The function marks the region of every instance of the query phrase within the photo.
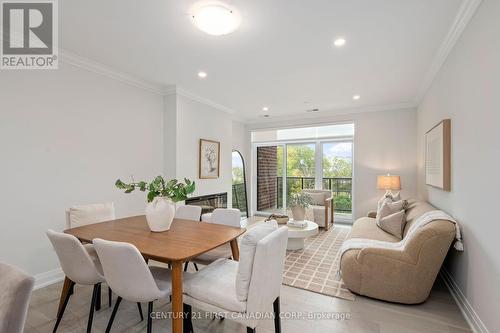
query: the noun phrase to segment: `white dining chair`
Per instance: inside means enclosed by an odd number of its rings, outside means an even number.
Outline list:
[[[264,223],[253,228],[242,237],[240,244],[240,261],[238,262],[228,259],[219,259],[197,273],[186,273],[184,283],[184,312],[188,314],[183,321],[187,332],[194,332],[191,320],[191,308],[194,307],[199,310],[215,313],[224,317],[239,321],[246,326],[248,332],[254,333],[260,319],[273,303],[275,332],[281,333],[280,308],[280,302],[279,298],[286,252],[288,231],[287,227],[278,228],[276,221]]]
[[[182,205],[184,206],[180,206],[176,209],[175,218],[196,221],[200,221],[201,214],[202,210],[202,206],[190,205]]]
[[[23,333],[30,299],[34,284],[34,278],[14,267],[0,262],[0,286],[3,286],[0,290],[0,333]]]
[[[106,282],[102,272],[102,268],[93,246],[90,244],[83,245],[77,238],[71,235],[48,230],[46,234],[51,242],[56,252],[62,269],[67,278],[71,280],[70,290],[65,297],[63,305],[61,309],[58,313],[56,322],[53,331],[55,333],[60,323],[67,305],[74,289],[74,284],[89,285],[93,285],[93,292],[87,326],[87,332],[91,331],[93,316],[95,310],[98,297],[98,290],[102,282]]]
[[[113,220],[115,219],[115,208],[113,202],[106,203],[103,203],[74,206],[66,210],[66,228],[73,228]],[[101,304],[101,285],[98,287],[97,306],[96,310],[100,310]],[[108,301],[110,308],[112,304],[112,295],[111,290],[108,286]],[[90,244],[89,247],[94,246]]]
[[[94,239],[93,243],[102,264],[103,271],[107,282],[111,288],[118,296],[106,329],[106,333],[110,332],[113,322],[122,299],[138,303],[147,302],[148,306],[147,319],[148,317],[147,330],[148,333],[152,332],[152,321],[153,301],[160,299],[168,299],[171,294],[171,274],[169,269],[158,267],[149,267],[141,254],[135,246],[128,243],[107,241],[102,239]]]
[[[95,204],[74,206],[66,210],[66,226],[68,229],[82,226],[116,219],[115,218],[115,213],[114,202],[109,203]]]
[[[219,224],[236,227],[241,227],[241,214],[240,210],[232,208],[216,208],[213,212],[208,214],[204,214],[204,222],[209,223]],[[232,257],[232,252],[229,244],[225,244],[190,260],[194,265],[195,269],[198,270],[198,264],[207,265],[213,262],[218,259],[223,258],[228,258],[228,259]],[[185,264],[184,270],[187,271],[188,265],[188,261]]]

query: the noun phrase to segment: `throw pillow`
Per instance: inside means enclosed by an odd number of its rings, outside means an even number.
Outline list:
[[[278,229],[278,225],[276,221],[271,221],[259,224],[245,233],[240,242],[240,259],[236,279],[236,293],[239,301],[246,301],[252,273],[254,257],[255,255],[257,243],[262,239],[274,231]]]
[[[406,223],[405,210],[401,210],[399,211],[383,217],[377,220],[377,225],[383,230],[395,236],[400,239],[402,239],[403,235],[404,228]],[[386,205],[383,206],[386,207]]]

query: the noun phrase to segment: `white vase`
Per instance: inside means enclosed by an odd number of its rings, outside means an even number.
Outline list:
[[[291,208],[293,219],[296,221],[303,221],[305,217],[305,209],[304,207],[296,206]]]
[[[145,211],[146,217],[150,230],[154,232],[161,232],[169,230],[175,215],[175,203],[170,199],[166,197],[155,197],[153,201],[147,204]]]

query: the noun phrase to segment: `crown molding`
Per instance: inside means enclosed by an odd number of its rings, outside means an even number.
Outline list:
[[[424,80],[415,98],[415,104],[419,105],[435,79],[450,53],[475,13],[482,2],[482,0],[463,0],[462,4],[459,9],[454,21],[436,54],[430,66],[425,75]]]
[[[166,96],[176,94],[185,97],[189,99],[214,108],[227,113],[231,115],[235,115],[235,111],[232,109],[223,105],[195,94],[178,86],[173,86],[165,89],[163,94]]]
[[[341,108],[333,109],[312,113],[300,113],[285,115],[272,116],[268,118],[248,118],[245,123],[253,125],[267,125],[267,124],[279,121],[298,120],[314,120],[331,117],[344,116],[354,114],[387,111],[398,110],[415,109],[418,105],[414,102],[403,102],[405,103],[384,104],[353,108]]]
[[[151,83],[126,73],[122,72],[100,63],[80,56],[66,50],[59,49],[59,59],[60,61],[89,71],[130,85],[156,94],[163,95],[165,90],[164,86]]]

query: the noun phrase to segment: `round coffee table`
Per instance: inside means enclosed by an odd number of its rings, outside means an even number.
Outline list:
[[[304,228],[300,228],[292,227],[288,226],[288,239],[287,250],[296,250],[303,249],[304,247],[305,238],[313,236],[318,233],[318,225],[311,221],[306,220],[307,226]]]

